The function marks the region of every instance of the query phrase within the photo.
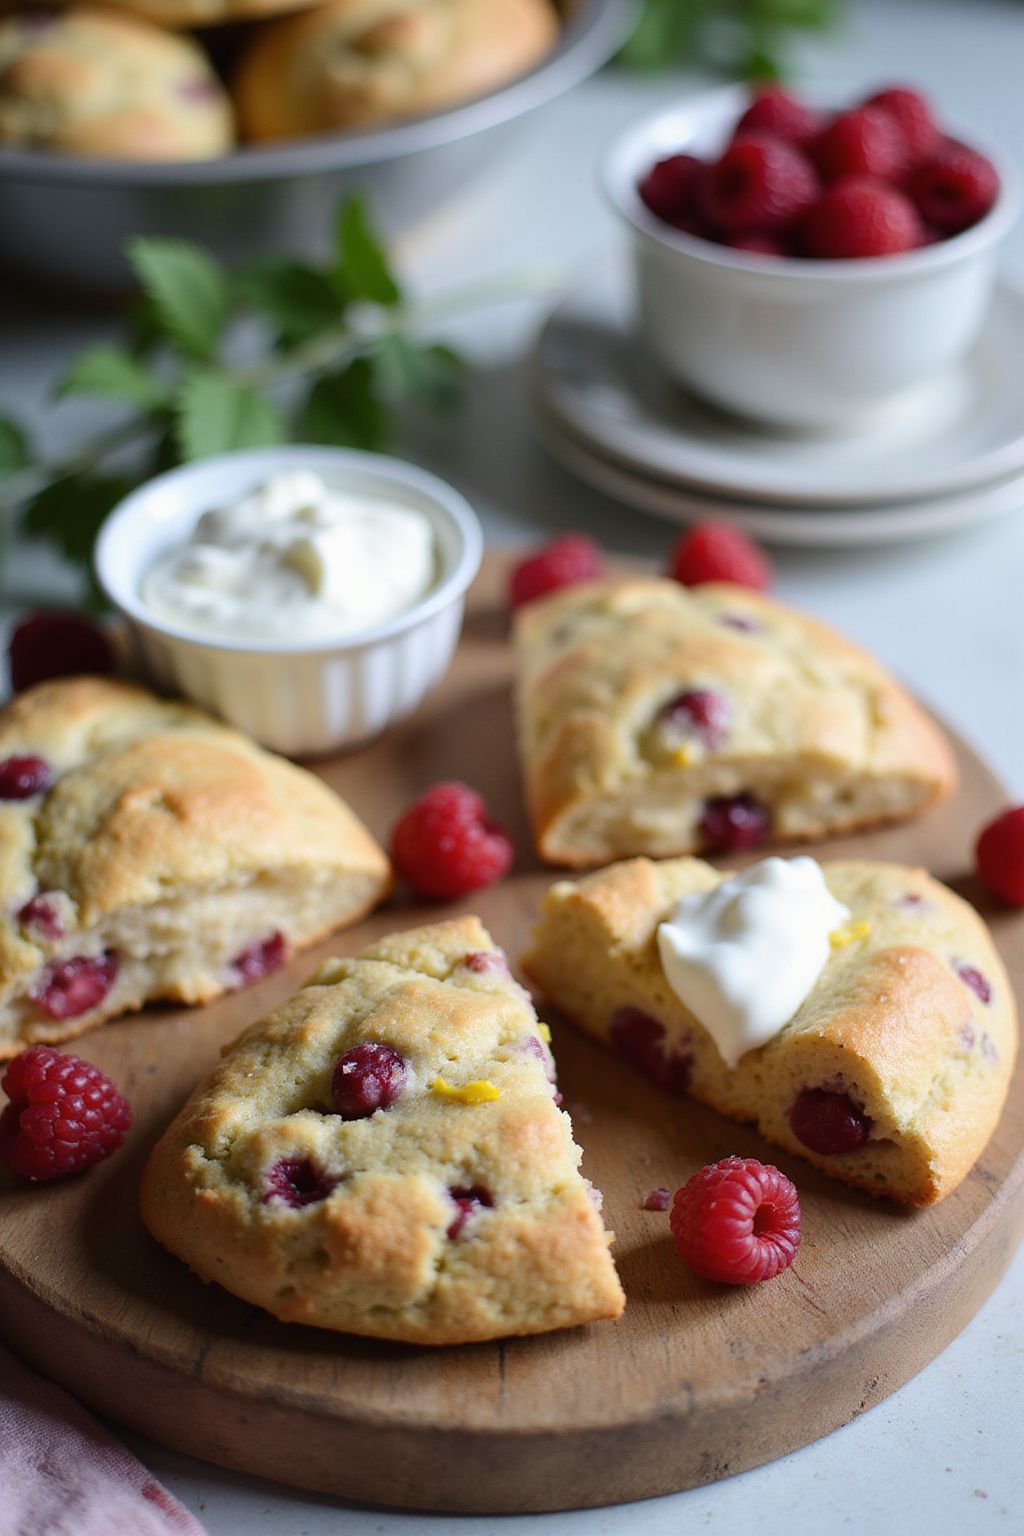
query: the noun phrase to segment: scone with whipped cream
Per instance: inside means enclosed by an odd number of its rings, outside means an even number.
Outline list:
[[[670,1093],[688,1093],[737,1120],[755,1122],[766,1138],[849,1184],[911,1204],[928,1204],[945,1196],[966,1176],[991,1135],[1004,1103],[1017,1049],[1016,1007],[1007,977],[985,924],[967,903],[922,871],[872,861],[825,864],[805,858],[766,860],[739,875],[727,876],[696,859],[629,860],[575,882],[558,882],[547,895],[525,967],[550,1003]]]
[[[640,577],[579,585],[523,607],[516,622],[520,750],[528,802],[539,852],[552,862],[582,867],[637,853],[651,856],[744,849],[769,842],[817,838],[915,815],[949,792],[955,783],[955,766],[943,734],[875,660],[821,624],[745,588],[723,584],[687,588],[672,580]]]
[[[19,696],[0,713],[0,889],[5,917],[0,924],[0,1057],[14,1054],[27,1043],[59,1041],[154,999],[202,1003],[273,970],[294,950],[361,916],[389,892],[390,862],[347,805],[320,780],[190,706],[161,699],[143,689],[110,679],[77,678],[45,683]]]
[[[380,939],[354,959],[331,961],[287,1004],[242,1034],[155,1147],[143,1179],[141,1212],[152,1233],[197,1273],[289,1322],[436,1346],[540,1332],[619,1315],[624,1302],[594,1192],[582,1177],[568,1115],[558,1108],[547,1032],[478,918],[464,917]]]
[[[0,142],[78,155],[134,161],[178,161],[204,159],[227,153],[234,143],[233,113],[226,91],[203,50],[190,38],[171,35],[142,19],[103,7],[87,5],[63,12],[32,10],[0,19]]]

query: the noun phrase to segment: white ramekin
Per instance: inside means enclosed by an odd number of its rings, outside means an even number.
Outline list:
[[[903,255],[859,260],[818,261],[759,257],[719,246],[675,230],[652,215],[639,197],[638,181],[657,160],[681,151],[707,156],[720,153],[748,98],[743,87],[730,87],[697,96],[684,106],[663,111],[631,128],[614,144],[605,163],[604,184],[611,201],[630,229],[636,270],[641,332],[653,356],[685,387],[735,412],[778,425],[801,428],[844,427],[887,408],[900,396],[961,357],[978,335],[994,284],[996,248],[1018,214],[1018,178],[1006,160],[968,133],[967,138],[995,162],[1002,191],[992,210],[974,228],[948,240]]]
[[[447,671],[460,635],[465,594],[480,565],[484,543],[478,520],[466,501],[451,487],[425,471],[391,458],[353,450],[308,446],[231,452],[179,468],[147,482],[118,505],[103,526],[95,554],[97,576],[110,601],[129,620],[146,668],[159,687],[182,693],[275,750],[296,757],[318,755],[362,743],[413,711]],[[202,512],[237,499],[278,472],[310,468],[335,487],[396,499],[426,514],[434,528],[438,552],[438,579],[428,595],[408,612],[360,634],[331,643],[221,640],[153,614],[139,595],[142,576],[157,556],[187,539]]]

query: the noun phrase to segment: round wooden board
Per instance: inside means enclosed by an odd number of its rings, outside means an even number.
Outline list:
[[[224,1465],[362,1501],[446,1511],[538,1511],[622,1502],[707,1482],[784,1454],[858,1415],[909,1379],[962,1328],[1002,1275],[1024,1226],[1024,1122],[1019,1069],[1004,1117],[978,1165],[955,1194],[930,1211],[906,1211],[846,1190],[698,1105],[670,1100],[612,1061],[598,1045],[553,1021],[560,1076],[590,1177],[603,1191],[628,1304],[622,1320],[540,1337],[438,1351],[380,1343],[283,1325],[215,1287],[206,1287],[146,1235],[136,1214],[136,1188],[148,1147],[227,1039],[287,996],[327,953],[357,951],[375,934],[451,911],[399,901],[246,993],[194,1011],[153,1011],[91,1034],[79,1048],[113,1074],[134,1105],[137,1124],[124,1151],[84,1178],[38,1189],[0,1180],[0,1322],[19,1353],[96,1410],[166,1445]],[[319,768],[381,837],[413,794],[436,779],[459,776],[480,787],[523,851],[515,876],[468,902],[514,956],[521,950],[540,896],[553,876],[529,856],[515,761],[500,561],[490,560],[475,590],[460,655],[442,690],[414,720],[357,754]],[[768,1286],[733,1291],[704,1284],[677,1262],[664,1215],[642,1212],[639,1198],[651,1185],[679,1186],[699,1165],[731,1152],[772,1157],[799,1183],[805,1238],[794,1268]],[[966,871],[972,832],[1006,797],[981,760],[959,742],[963,786],[954,802],[908,827],[833,843],[822,854],[920,862],[982,906],[1019,992],[1024,981],[1024,917],[989,909]]]

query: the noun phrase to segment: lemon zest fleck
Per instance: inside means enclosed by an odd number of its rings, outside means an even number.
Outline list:
[[[552,1036],[551,1031],[548,1025],[542,1021],[538,1021],[538,1028],[540,1036],[543,1042],[550,1044],[552,1040]]]
[[[466,1105],[471,1105],[499,1100],[501,1091],[489,1080],[474,1080],[460,1087],[454,1087],[442,1077],[436,1076],[428,1087],[434,1095],[441,1099]]]
[[[834,949],[839,949],[868,936],[871,932],[871,924],[865,920],[860,920],[840,927],[830,933],[829,938],[830,945]]]
[[[671,760],[674,765],[680,767],[685,767],[690,765],[694,760],[694,753],[691,747],[684,745],[678,745],[672,749],[671,756]]]

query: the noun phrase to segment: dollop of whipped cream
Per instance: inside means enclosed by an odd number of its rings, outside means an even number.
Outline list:
[[[335,641],[376,626],[412,608],[434,585],[436,570],[435,536],[429,519],[417,508],[384,498],[329,485],[310,470],[279,473],[236,500],[205,512],[187,541],[161,555],[143,576],[141,596],[154,613],[218,637],[269,640]]]
[[[771,857],[707,890],[682,897],[669,919],[658,926],[657,941],[663,970],[673,991],[711,1035],[725,1064],[733,1069],[743,1055],[770,1040],[793,1017],[814,986],[831,952],[830,934],[848,920],[851,912],[829,892],[821,866],[810,856],[787,859]]]

